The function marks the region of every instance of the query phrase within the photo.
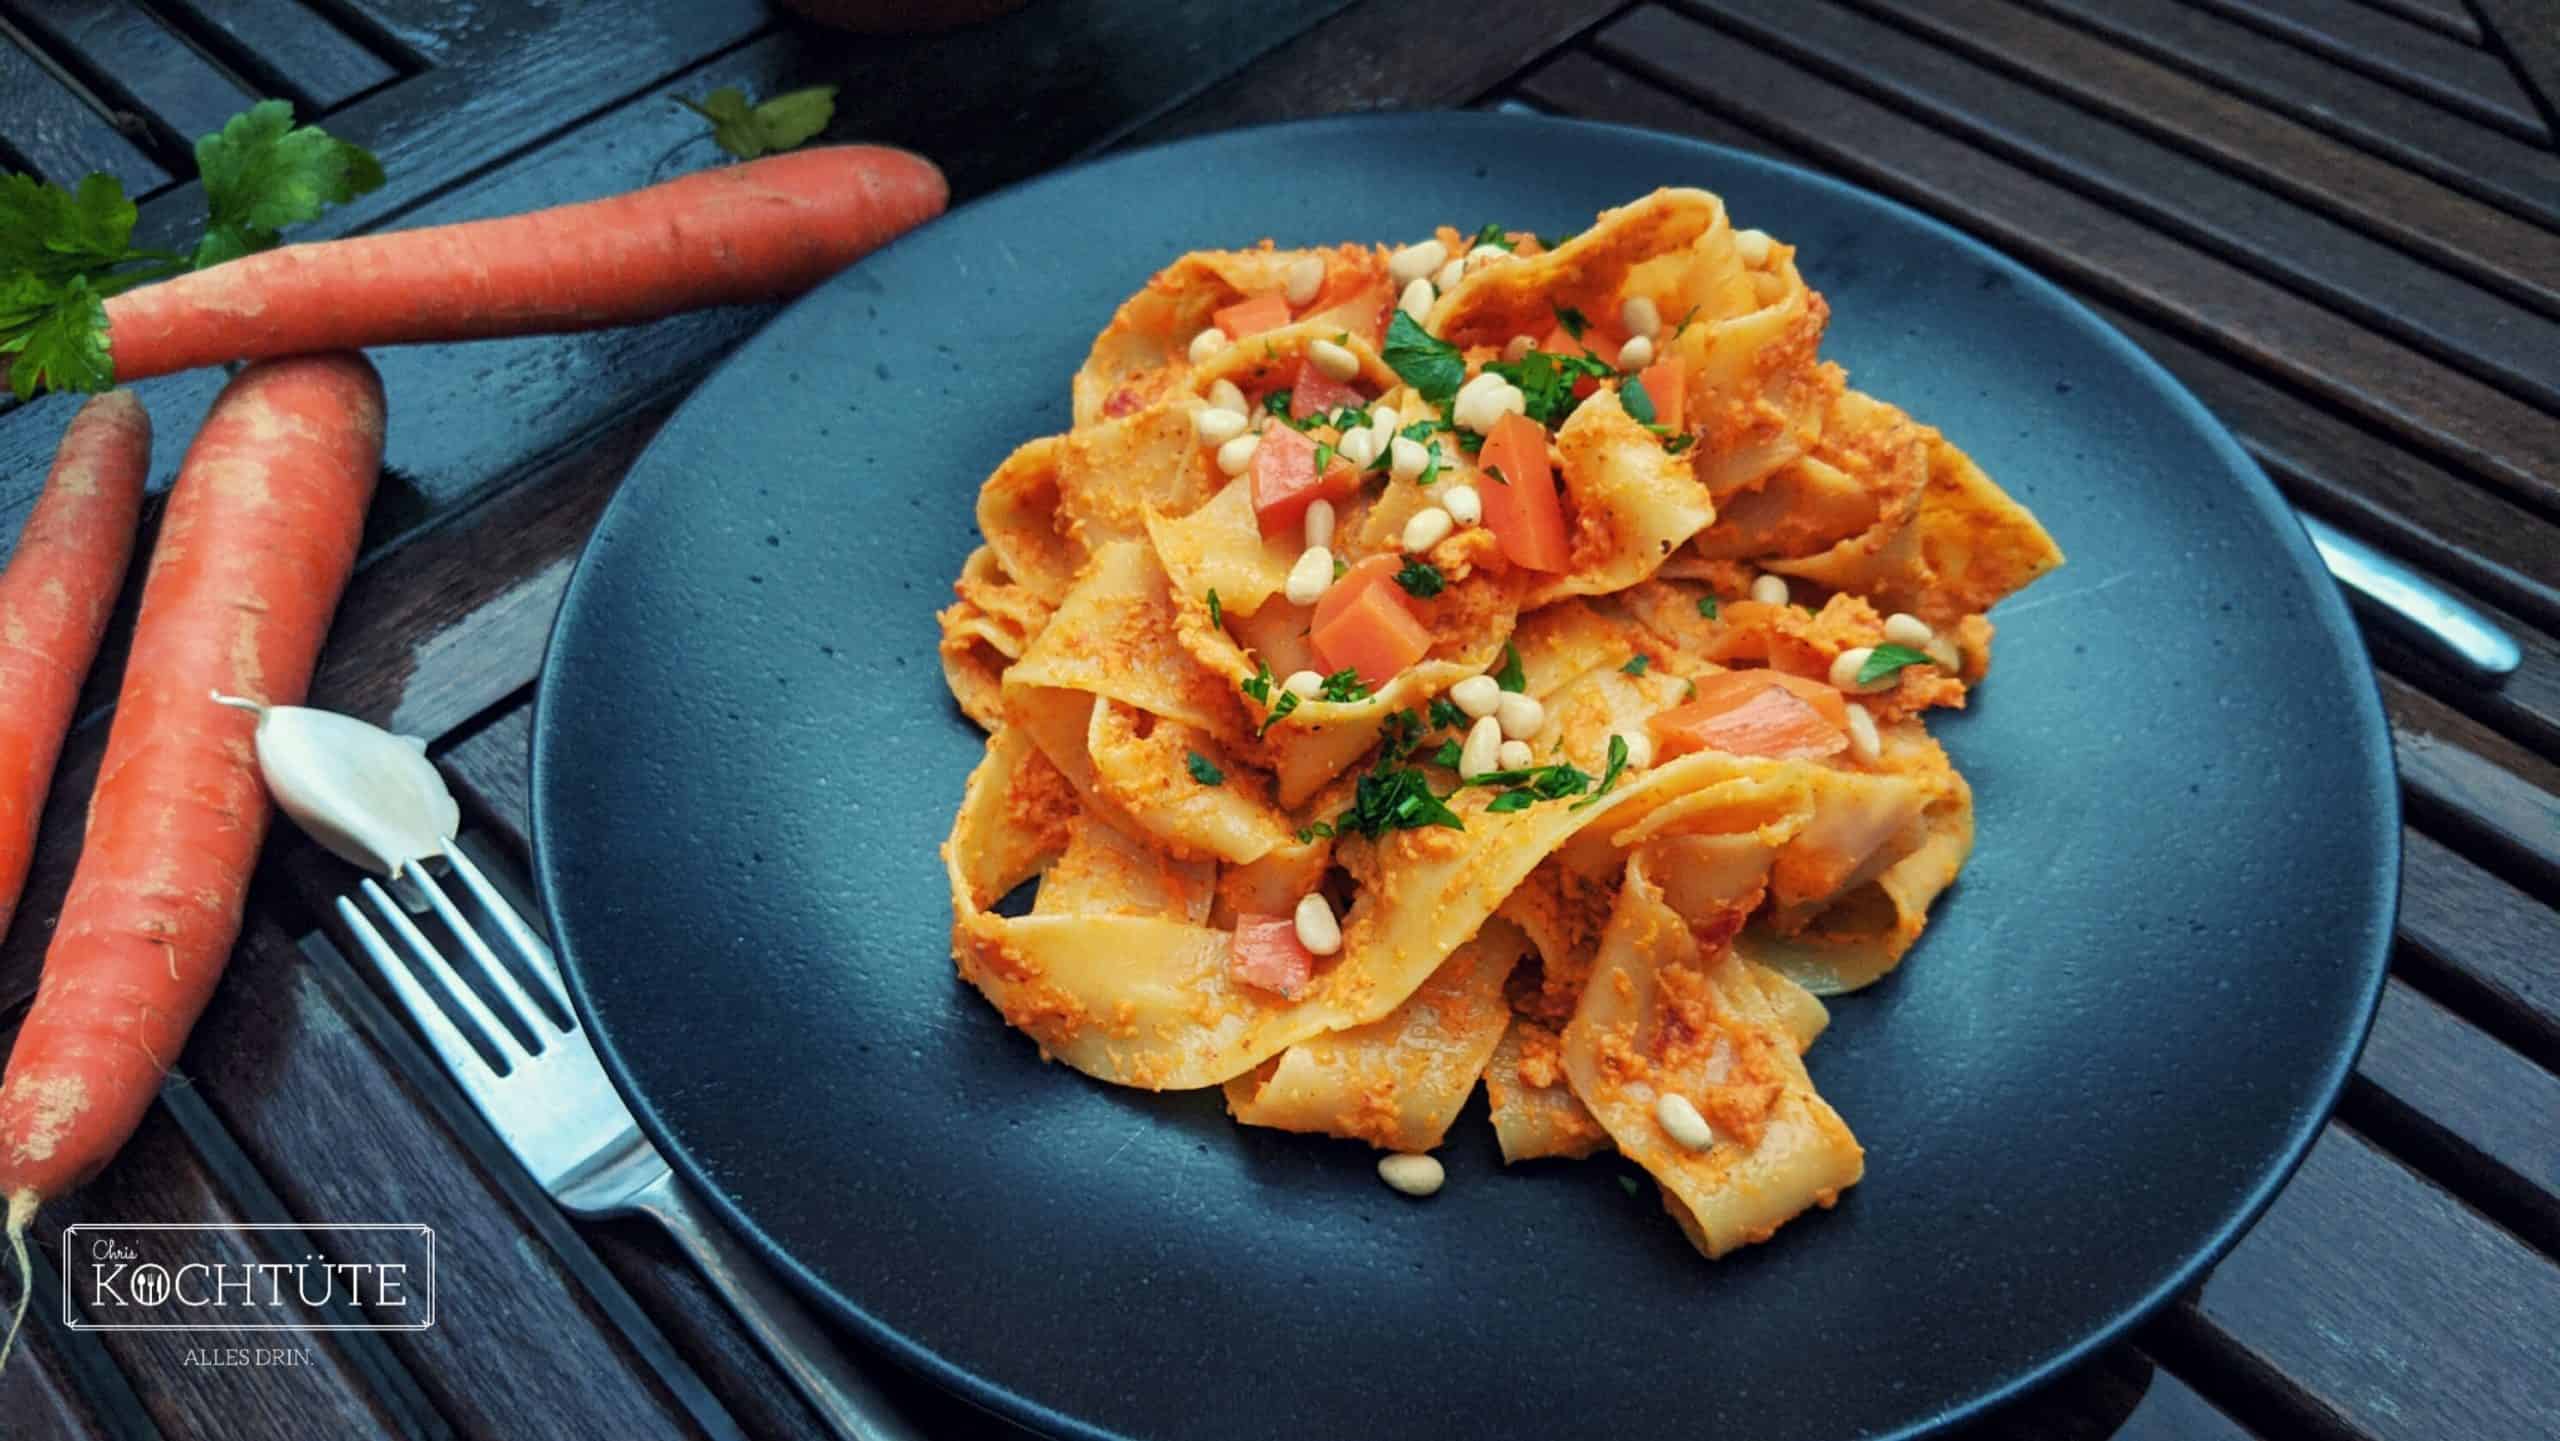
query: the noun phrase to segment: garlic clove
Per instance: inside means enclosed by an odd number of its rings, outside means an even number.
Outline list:
[[[378,875],[393,876],[409,863],[444,853],[458,830],[459,807],[418,738],[397,735],[348,715],[299,706],[272,706],[215,694],[215,702],[256,713],[255,746],[261,773],[279,808],[328,851]]]

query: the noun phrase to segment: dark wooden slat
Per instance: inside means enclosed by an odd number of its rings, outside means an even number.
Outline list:
[[[2524,749],[2399,678],[2386,673],[2379,678],[2403,788],[2420,825],[2462,847],[2535,894],[2560,896],[2560,765]]]
[[[169,183],[169,173],[34,56],[21,38],[0,22],[0,96],[6,96],[6,107],[0,107],[0,141],[43,178],[68,187],[90,172],[104,172],[119,181],[129,195],[147,194]]]
[[[2288,494],[2437,573],[2451,575],[2548,627],[2560,626],[2560,528],[2287,389],[2100,300],[2082,295],[2198,395],[2242,439]]]
[[[529,855],[529,811],[532,702],[529,694],[494,717],[489,718],[437,754],[438,762],[455,792],[486,828],[498,835],[518,857]]]
[[[1977,1424],[1953,1432],[1950,1441],[2247,1441],[2254,1435],[2130,1345],[2118,1344],[2082,1366]]]
[[[2475,45],[2482,43],[2483,33],[2480,24],[2460,0],[2363,0],[2369,4],[2431,27]]]
[[[2211,255],[2172,242],[2075,192],[2028,174],[1723,33],[1656,7],[1645,7],[1602,30],[1594,42],[1609,58],[1811,154],[1847,177],[1920,206],[2047,269],[2190,329],[2455,457],[2541,507],[2560,512],[2560,419],[2475,382]]]
[[[2427,29],[2346,0],[2196,0],[2202,4],[2298,46],[2411,91],[2528,140],[2549,142],[2551,132],[2512,72],[2495,57]]]
[[[91,1332],[136,1385],[134,1390],[158,1427],[173,1438],[211,1433],[268,1436],[280,1441],[334,1441],[350,1435],[395,1435],[333,1334],[309,1333],[291,1338],[307,1359],[297,1367],[189,1366],[184,1357],[192,1348],[236,1344],[238,1339],[193,1332],[139,1330]],[[164,1111],[154,1109],[111,1167],[86,1186],[46,1207],[30,1236],[60,1266],[63,1226],[178,1220],[220,1223],[241,1220]],[[189,1240],[188,1255],[237,1265],[268,1259],[238,1234],[208,1233]],[[289,1309],[302,1321],[313,1317],[287,1298]],[[48,1301],[59,1307],[59,1291]]]
[[[2364,1130],[2432,1176],[2450,1178],[2465,1199],[2546,1252],[2560,1252],[2560,1079],[2493,1040],[2426,996],[2395,980],[2387,993],[2359,1065],[2357,1086],[2350,1092],[2348,1115]]]
[[[2195,151],[2351,226],[2366,229],[2490,288],[2546,310],[2560,307],[2560,247],[2545,230],[2450,192],[2445,187],[2069,26],[1997,0],[1912,0],[1885,9],[1886,17],[2012,71],[2166,141]]]
[[[31,1303],[27,1330],[9,1366],[0,1373],[0,1416],[9,1417],[11,1437],[25,1436],[31,1441],[87,1441],[110,1432],[80,1394],[73,1379],[61,1370],[62,1360],[55,1352],[63,1333],[48,1322],[46,1300],[58,1300],[58,1286],[36,1293],[44,1299]]]
[[[2263,275],[2541,405],[2560,408],[2560,326],[2311,211],[2273,198],[2247,182],[1942,50],[1918,43],[1877,21],[1813,0],[1692,0],[1688,8],[1842,84],[1880,98],[2073,189]]]
[[[2431,649],[2409,640],[2387,624],[2368,621],[2363,626],[2368,649],[2377,664],[2536,754],[2560,754],[2560,638],[2478,597],[2465,597],[2482,615],[2517,641],[2524,657],[2520,668],[2495,687],[2483,687],[2475,679],[2448,669]]]
[[[297,1216],[424,1222],[438,1237],[438,1319],[433,1329],[386,1338],[439,1411],[470,1437],[508,1437],[537,1415],[593,1435],[697,1435],[700,1418],[687,1413],[644,1360],[628,1349],[553,1242],[567,1230],[553,1212],[553,1236],[528,1221],[504,1181],[437,1121],[433,1106],[414,1089],[414,1074],[383,1056],[377,1018],[349,1012],[351,978],[332,986],[280,930],[255,921],[189,1045],[189,1067],[208,1102]],[[129,1154],[108,1175],[135,1169]]]
[[[2494,50],[2503,53],[2538,106],[2545,125],[2560,132],[2560,26],[2547,6],[2536,0],[2472,0],[2488,21]]]
[[[1148,142],[1294,118],[1379,108],[1416,108],[1462,104],[1483,94],[1516,70],[1520,57],[1545,53],[1617,7],[1617,0],[1490,0],[1470,7],[1465,18],[1467,44],[1381,45],[1379,36],[1449,23],[1449,11],[1417,0],[1371,0],[1307,32],[1251,70],[1145,127],[1139,137]]]
[[[192,141],[215,130],[258,98],[134,0],[7,0],[0,8],[10,21],[41,40],[65,64],[77,64],[85,81],[105,99],[152,122],[169,154],[181,157],[180,171],[192,175]]]
[[[2560,1268],[2348,1131],[2333,1124],[2265,1216],[2206,1282],[2198,1299],[2172,1319],[2211,1344],[2240,1348],[2264,1385],[2287,1393],[2342,1432],[2379,1441],[2440,1441],[2444,1437],[2545,1436],[2560,1422],[2560,1378],[2548,1340],[2560,1327]]]
[[[2415,829],[2404,831],[2404,859],[2399,926],[2404,968],[2425,989],[2544,1068],[2560,1069],[2560,914]]]
[[[163,8],[188,26],[244,74],[255,76],[265,91],[291,98],[304,118],[311,118],[398,78],[395,68],[300,0],[160,0]]]
[[[57,1298],[55,1305],[31,1304],[21,1345],[32,1358],[27,1364],[44,1367],[49,1373],[46,1385],[70,1398],[75,1414],[84,1415],[95,1429],[80,1433],[83,1437],[104,1436],[120,1441],[161,1441],[161,1435],[130,1381],[93,1332],[73,1333],[64,1326]],[[33,1297],[61,1297],[64,1279],[43,1246],[29,1245],[29,1283]],[[0,1415],[16,1414],[0,1405]]]
[[[2166,65],[2185,71],[2521,215],[2560,226],[2560,155],[2450,113],[2437,106],[2179,0],[2023,0],[2095,33],[2107,35]]]

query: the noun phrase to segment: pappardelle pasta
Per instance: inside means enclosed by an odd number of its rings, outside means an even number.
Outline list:
[[[1859,391],[1817,353],[1828,311],[1780,240],[1732,226],[1717,196],[1666,188],[1557,241],[1492,225],[1403,246],[1189,253],[1113,316],[1073,381],[1074,428],[1021,445],[981,487],[979,547],[941,617],[941,658],[955,699],[990,734],[947,843],[958,971],[1049,1056],[1099,1079],[1146,1089],[1221,1087],[1238,1122],[1368,1141],[1398,1190],[1437,1189],[1436,1148],[1480,1080],[1506,1162],[1616,1151],[1651,1174],[1681,1231],[1708,1257],[1757,1240],[1861,1179],[1862,1148],[1814,1087],[1802,1057],[1828,1021],[1823,998],[1873,983],[1906,954],[1973,845],[1970,791],[1922,724],[1929,708],[1964,705],[1990,664],[1989,606],[2061,562],[2038,523],[1934,429]],[[996,904],[1036,875],[1027,914]]]

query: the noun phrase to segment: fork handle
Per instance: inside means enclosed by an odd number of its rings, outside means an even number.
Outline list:
[[[924,1441],[923,1433],[898,1416],[888,1399],[855,1366],[842,1347],[776,1279],[764,1264],[694,1200],[671,1172],[664,1172],[632,1198],[632,1208],[654,1217],[707,1276],[762,1347],[834,1433],[851,1441]]]

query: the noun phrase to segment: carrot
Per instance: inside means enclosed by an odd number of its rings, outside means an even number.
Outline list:
[[[0,583],[0,691],[10,710],[0,729],[0,932],[5,934],[22,891],[60,748],[104,634],[130,558],[149,466],[151,433],[149,417],[133,393],[119,389],[88,400],[67,428],[44,492],[29,516]]]
[[[357,347],[595,329],[707,306],[778,299],[796,294],[943,209],[948,186],[929,160],[881,147],[828,147],[700,172],[626,194],[509,217],[287,246],[127,292],[106,301],[111,356],[119,380],[129,381],[215,363]]]
[[[1334,459],[1320,475],[1315,464],[1319,442],[1292,427],[1273,425],[1264,432],[1250,463],[1251,494],[1260,532],[1267,536],[1284,534],[1300,526],[1306,512],[1317,498],[1338,499],[1358,489],[1358,471],[1347,461]]]
[[[1700,699],[1653,715],[1647,722],[1658,759],[1704,750],[1781,759],[1825,757],[1848,747],[1848,738],[1799,687],[1778,682],[1779,672],[1749,671],[1731,674],[1758,678],[1750,684],[1730,686],[1710,698],[1702,681]]]
[[[1380,553],[1368,556],[1350,565],[1315,604],[1308,622],[1310,632],[1324,629],[1373,586],[1393,585],[1393,578],[1403,565],[1402,553]]]
[[[1640,376],[1641,384],[1656,413],[1655,422],[1676,434],[1683,429],[1685,417],[1685,360],[1676,354],[1645,367]]]
[[[0,1191],[8,1195],[7,1234],[25,1277],[24,1235],[39,1204],[82,1183],[106,1164],[136,1127],[208,999],[238,935],[247,888],[271,812],[253,751],[254,720],[211,699],[217,690],[277,705],[303,700],[333,611],[352,567],[382,448],[383,399],[378,376],[360,355],[338,354],[270,361],[247,369],[223,390],[192,443],[166,507],[80,853],[38,986],[0,1083]]]
[[[1329,378],[1309,360],[1302,359],[1290,384],[1290,415],[1295,419],[1331,415],[1343,407],[1360,407],[1366,402],[1362,392],[1355,386]]]
[[[1570,548],[1548,456],[1546,430],[1536,422],[1516,413],[1502,416],[1483,445],[1479,460],[1486,481],[1478,486],[1485,526],[1494,532],[1504,554],[1523,568],[1550,572],[1566,570],[1570,564]]]
[[[1290,308],[1284,296],[1277,291],[1252,296],[1216,310],[1212,321],[1232,342],[1289,324],[1291,319]]]
[[[1309,640],[1322,665],[1330,671],[1353,670],[1363,684],[1373,690],[1383,687],[1396,675],[1428,652],[1432,635],[1400,597],[1400,588],[1391,583],[1366,587],[1330,621],[1314,630]]]
[[[1240,983],[1278,994],[1285,999],[1295,999],[1312,980],[1315,958],[1298,939],[1294,917],[1239,913],[1231,941],[1230,974]]]

